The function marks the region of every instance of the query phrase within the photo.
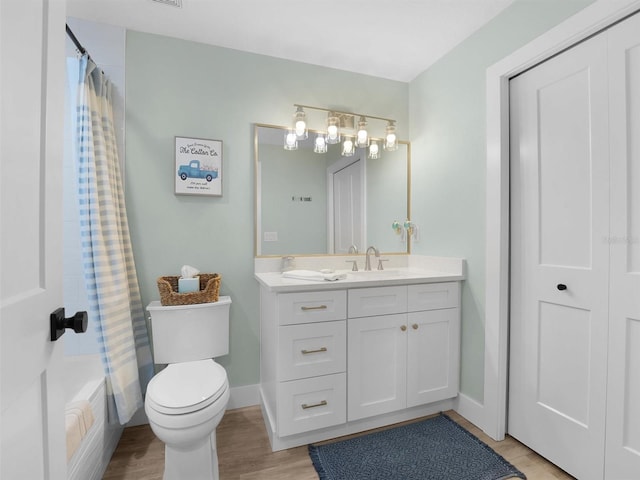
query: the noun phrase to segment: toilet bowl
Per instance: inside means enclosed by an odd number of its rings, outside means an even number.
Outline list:
[[[148,384],[145,400],[145,411],[154,434],[165,444],[165,461],[164,480],[219,480],[215,430],[222,418],[229,400],[229,385],[225,369],[212,359],[229,353],[229,312],[231,301],[230,297],[220,297],[218,301],[202,304],[171,306],[163,306],[158,302],[151,302],[146,308],[151,313],[150,321],[155,363],[167,364],[166,368],[154,376]]]
[[[204,360],[172,364],[154,377],[148,385],[145,403],[145,411],[154,434],[165,444],[165,465],[164,480],[219,480],[215,430],[223,417],[229,398],[229,386],[225,369],[212,360]]]

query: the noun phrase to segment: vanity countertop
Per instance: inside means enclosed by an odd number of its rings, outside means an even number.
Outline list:
[[[346,278],[334,281],[325,281],[307,280],[283,277],[281,272],[255,273],[255,277],[260,284],[272,292],[293,292],[342,289],[430,283],[456,281],[464,280],[465,276],[462,270],[456,271],[439,271],[426,269],[404,268],[391,268],[387,270],[360,271],[356,272],[342,270],[336,273],[346,273]]]

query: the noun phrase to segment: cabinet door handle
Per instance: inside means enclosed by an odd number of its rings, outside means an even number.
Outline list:
[[[419,325],[415,323],[412,325],[412,327],[415,331],[416,330],[419,328]]]
[[[306,410],[307,409],[324,406],[325,406],[329,403],[325,400],[322,400],[321,402],[314,404],[308,405],[310,404],[303,404],[302,403],[301,408]]]
[[[403,332],[407,330],[407,326],[405,325],[401,325],[400,328],[402,332],[403,330]]]
[[[327,347],[321,347],[321,348],[313,350],[307,350],[305,349],[301,350],[301,352],[304,356],[305,355],[316,353],[327,352]]]
[[[301,310],[305,311],[314,310],[326,310],[328,306],[324,305],[320,305],[318,306],[303,306],[302,305]]]

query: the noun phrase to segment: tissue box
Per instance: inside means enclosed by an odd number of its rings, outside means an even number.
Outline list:
[[[195,277],[191,278],[178,278],[178,293],[199,292],[200,281],[199,277]]]

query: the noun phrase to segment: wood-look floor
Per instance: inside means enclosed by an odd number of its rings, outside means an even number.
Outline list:
[[[260,408],[256,406],[227,411],[217,430],[217,441],[221,480],[317,480],[318,477],[309,458],[306,445],[278,452],[271,451]],[[164,445],[154,435],[148,425],[126,428],[105,474],[103,480],[162,480],[164,457]],[[496,442],[454,411],[447,411],[449,416],[487,444],[526,475],[528,480],[551,480],[562,479],[569,480],[573,478],[514,439],[510,437],[501,442]]]

